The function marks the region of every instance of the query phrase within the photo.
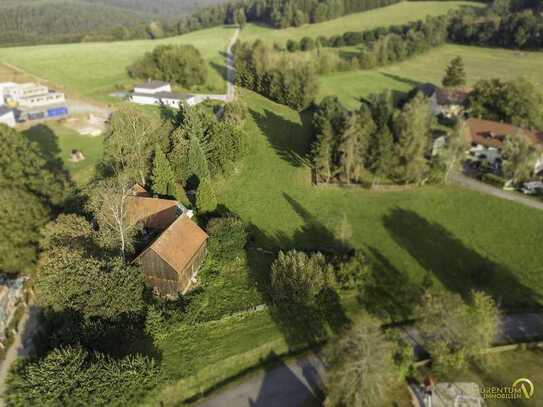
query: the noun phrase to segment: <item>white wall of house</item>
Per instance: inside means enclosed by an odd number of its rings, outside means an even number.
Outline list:
[[[160,100],[151,94],[147,95],[139,95],[141,94],[135,95],[134,94],[129,97],[129,101],[130,101],[137,104],[145,105],[149,105],[160,104]]]
[[[469,150],[470,154],[471,155],[478,160],[485,161],[492,165],[497,161],[495,160],[501,159],[501,155],[497,148],[491,147],[487,147],[482,145],[478,145],[473,147]]]
[[[9,111],[9,112],[4,114],[0,116],[0,123],[4,124],[10,127],[15,127],[16,125],[15,117],[13,111]]]
[[[171,86],[172,85],[168,84],[163,85],[163,86],[150,89],[145,87],[135,87],[133,92],[137,93],[150,94],[150,95],[161,92],[172,92]]]
[[[28,96],[19,99],[19,105],[22,107],[32,107],[45,106],[53,104],[64,103],[65,101],[65,95],[62,93],[51,92],[49,93],[40,95]]]

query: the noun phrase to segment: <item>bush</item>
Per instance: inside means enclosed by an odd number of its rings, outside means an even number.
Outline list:
[[[243,250],[247,241],[247,233],[246,226],[241,219],[232,216],[224,218],[212,218],[208,224],[207,231],[210,236],[208,247],[209,252],[212,257],[223,262],[231,261],[243,254]]]
[[[490,185],[492,185],[499,188],[503,188],[505,184],[506,180],[503,178],[497,175],[490,173],[486,173],[482,175],[481,180],[482,181]]]
[[[318,294],[326,287],[331,285],[333,277],[332,268],[326,261],[323,255],[319,253],[309,255],[293,250],[286,253],[281,251],[271,267],[271,274],[272,294],[275,301],[280,304],[284,304],[288,303],[309,305],[315,303]]]

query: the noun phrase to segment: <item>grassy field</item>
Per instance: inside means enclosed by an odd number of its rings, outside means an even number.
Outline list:
[[[200,50],[203,56],[208,62],[208,83],[201,88],[195,90],[219,92],[225,92],[225,83],[222,70],[224,65],[224,52],[233,33],[233,28],[218,27],[191,33],[186,35],[154,41],[150,40],[141,40],[120,42],[102,43],[65,44],[10,48],[0,48],[0,61],[19,67],[40,78],[44,78],[54,84],[59,85],[60,89],[75,92],[82,96],[97,99],[103,101],[111,101],[108,95],[119,87],[126,87],[133,83],[129,78],[126,71],[127,66],[148,51],[161,44],[191,44]]]
[[[526,378],[532,381],[535,389],[533,398],[529,400],[516,400],[512,401],[500,400],[488,400],[486,404],[490,407],[523,406],[538,406],[543,405],[543,374],[542,370],[543,352],[540,348],[539,350],[509,351],[491,355],[485,357],[483,366],[473,366],[465,371],[443,378],[443,381],[450,382],[471,382],[485,387],[496,386],[511,386],[513,382],[520,378]]]
[[[350,242],[354,247],[365,248],[383,262],[383,267],[402,289],[418,285],[426,273],[430,273],[437,285],[453,291],[464,292],[474,286],[485,290],[510,307],[521,307],[542,304],[543,276],[540,272],[543,259],[543,252],[534,250],[534,243],[543,239],[543,212],[455,187],[426,187],[400,192],[372,192],[360,189],[342,189],[334,187],[315,188],[311,185],[309,168],[304,163],[310,136],[308,119],[283,106],[278,105],[249,92],[243,92],[253,119],[250,124],[252,150],[239,176],[219,188],[219,200],[253,225],[258,245],[270,249],[295,247],[310,250],[336,250],[341,244],[337,241],[341,225],[347,223],[351,235]]]
[[[82,136],[73,130],[67,128],[57,123],[50,122],[48,123],[36,125],[24,131],[23,135],[31,141],[37,143],[46,156],[54,160],[60,160],[65,169],[69,172],[75,182],[83,184],[93,176],[96,162],[102,157],[103,147],[103,137]],[[79,150],[85,155],[85,160],[77,163],[73,163],[69,161],[70,155],[73,149]]]
[[[321,23],[307,25],[279,30],[256,24],[248,24],[242,33],[241,40],[246,41],[253,41],[257,39],[284,44],[289,39],[300,39],[307,36],[316,38],[321,35],[328,36],[342,34],[349,31],[360,31],[372,29],[381,26],[399,25],[412,21],[423,19],[427,16],[433,16],[445,14],[449,11],[463,7],[481,7],[481,3],[476,3],[464,1],[449,1],[445,2],[435,1],[423,1],[421,2],[403,2],[386,7],[350,15]]]
[[[480,79],[499,78],[508,80],[523,76],[531,81],[543,91],[543,52],[531,52],[453,45],[445,45],[418,57],[400,63],[369,71],[356,71],[327,75],[320,78],[320,98],[329,95],[338,95],[343,102],[352,107],[358,106],[358,98],[386,89],[404,92],[410,89],[418,83],[430,82],[440,85],[446,67],[450,60],[457,56],[461,56],[464,61],[468,82],[470,86]]]

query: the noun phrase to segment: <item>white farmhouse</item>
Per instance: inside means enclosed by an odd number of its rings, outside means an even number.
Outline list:
[[[196,95],[172,93],[171,86],[169,83],[158,81],[152,81],[139,85],[135,86],[134,91],[129,97],[129,101],[141,105],[162,105],[175,108],[179,108],[181,103],[184,102],[188,105],[193,106],[197,104],[201,101]]]
[[[19,98],[18,102],[20,107],[31,107],[46,106],[63,103],[65,102],[65,97],[63,93],[49,92],[44,94],[38,95],[27,96]]]
[[[10,127],[15,127],[16,123],[15,116],[13,110],[8,108],[4,106],[0,106],[0,124],[4,124]]]

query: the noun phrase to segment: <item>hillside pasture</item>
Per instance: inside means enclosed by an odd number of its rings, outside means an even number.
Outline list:
[[[430,276],[437,287],[461,293],[475,287],[494,295],[502,305],[512,309],[543,305],[543,277],[540,272],[543,259],[543,252],[534,250],[534,243],[543,240],[543,212],[453,186],[430,186],[394,192],[377,192],[358,188],[316,187],[312,185],[307,156],[311,141],[310,118],[244,90],[243,96],[252,112],[248,129],[251,135],[251,152],[238,176],[218,187],[219,202],[249,222],[258,246],[268,250],[296,248],[314,251],[336,252],[345,248],[345,239],[351,247],[367,250],[383,268],[381,279],[391,280],[390,296],[403,296],[412,289],[416,290],[426,276]]]
[[[301,27],[292,27],[284,29],[276,29],[257,24],[249,24],[243,29],[241,37],[241,41],[252,41],[259,39],[269,42],[276,42],[284,45],[288,39],[299,40],[306,36],[316,38],[321,35],[325,36],[340,35],[349,31],[361,31],[368,30],[378,27],[404,24],[411,21],[423,20],[426,16],[434,16],[447,14],[449,10],[454,10],[465,7],[482,7],[481,3],[477,3],[466,1],[449,1],[445,2],[439,1],[406,1],[385,7],[349,15],[337,19],[315,24],[308,24]]]
[[[428,82],[440,85],[447,65],[454,57],[459,56],[463,58],[469,86],[481,79],[500,78],[506,80],[511,80],[521,76],[526,78],[543,91],[543,52],[531,52],[491,48],[486,48],[448,44],[432,50],[422,55],[403,62],[372,70],[363,70],[335,73],[320,77],[320,98],[330,95],[336,95],[346,104],[351,107],[357,107],[359,98],[387,89],[400,92],[405,92],[418,84]]]
[[[9,48],[0,48],[0,61],[20,68],[35,76],[48,80],[51,87],[75,92],[80,96],[105,101],[114,101],[107,95],[119,89],[128,89],[135,82],[128,77],[126,67],[158,45],[173,44],[190,44],[196,47],[208,62],[208,80],[206,85],[192,89],[194,91],[223,93],[226,88],[224,77],[224,53],[234,32],[234,28],[222,27],[210,29],[198,31],[186,35],[159,40],[141,40],[118,42],[62,44]]]

